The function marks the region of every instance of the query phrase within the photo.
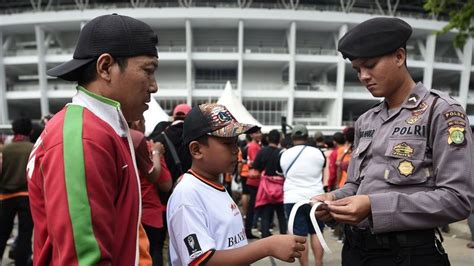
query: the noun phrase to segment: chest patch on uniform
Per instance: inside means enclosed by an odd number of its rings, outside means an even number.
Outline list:
[[[373,138],[375,131],[375,129],[370,129],[368,130],[360,130],[359,133],[360,138]]]
[[[398,127],[394,127],[394,128],[391,135],[393,136],[396,135],[405,136],[403,135],[408,135],[425,136],[425,132],[426,126],[424,125],[413,125],[415,126]]]
[[[409,161],[405,160],[404,160],[400,162],[398,166],[398,170],[400,174],[405,176],[407,177],[413,173],[415,168],[414,167],[413,163]]]
[[[412,147],[407,144],[408,143],[403,142],[394,146],[392,150],[392,155],[406,157],[406,158],[410,158],[413,156],[414,150]]]
[[[188,250],[189,255],[191,259],[193,259],[201,255],[202,254],[202,250],[201,248],[198,240],[196,234],[191,234],[184,238],[184,242]]]
[[[443,115],[446,120],[450,119],[450,118],[454,117],[463,118],[461,119],[465,120],[465,114],[461,112],[457,111],[448,111],[450,112],[445,112]]]
[[[449,128],[448,129],[449,134],[448,139],[448,144],[453,145],[460,145],[464,144],[465,140],[465,135],[464,128],[462,127],[457,126],[453,126]]]
[[[415,124],[418,120],[420,120],[423,113],[427,110],[428,106],[429,105],[424,102],[421,102],[419,106],[414,110],[412,112],[411,111],[412,117],[406,120],[407,123],[411,125]]]

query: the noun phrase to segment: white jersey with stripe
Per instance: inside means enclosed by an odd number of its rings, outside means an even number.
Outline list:
[[[247,241],[241,214],[237,206],[223,186],[212,183],[191,171],[183,175],[181,180],[177,185],[168,202],[167,209],[167,217],[170,240],[170,253],[172,265],[199,265],[208,260],[215,250],[223,250],[236,248],[246,245]]]

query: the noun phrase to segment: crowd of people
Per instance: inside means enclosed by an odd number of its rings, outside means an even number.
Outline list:
[[[18,235],[11,253],[16,265],[98,265],[229,265],[247,265],[269,256],[285,261],[308,265],[310,248],[316,265],[322,265],[324,250],[315,232],[330,226],[343,244],[342,265],[450,265],[437,227],[467,218],[471,212],[473,193],[473,150],[471,129],[461,105],[447,95],[415,83],[407,70],[405,46],[412,28],[402,20],[393,18],[375,18],[362,23],[349,31],[339,42],[339,50],[352,64],[360,80],[374,96],[385,99],[360,117],[354,126],[326,137],[320,132],[310,134],[304,125],[294,125],[288,135],[273,129],[264,135],[258,126],[240,123],[224,105],[210,103],[192,107],[184,103],[173,109],[173,121],[159,123],[148,137],[144,135],[144,112],[152,94],[159,90],[154,76],[158,66],[157,35],[148,24],[130,17],[113,14],[98,17],[87,23],[81,31],[73,59],[48,71],[48,75],[77,83],[77,93],[70,103],[52,117],[47,117],[41,134],[33,134],[31,120],[23,118],[14,120],[12,126],[14,136],[12,142],[2,147],[0,189],[0,256],[12,232],[14,217],[18,215]],[[311,213],[311,205],[304,205],[296,212],[294,223],[288,219],[295,204],[310,199],[321,204],[315,213]],[[472,213],[468,221],[472,229],[474,223]],[[318,224],[313,224],[310,217],[316,215]],[[291,234],[287,234],[289,224],[294,224]],[[474,239],[467,247],[474,248]]]

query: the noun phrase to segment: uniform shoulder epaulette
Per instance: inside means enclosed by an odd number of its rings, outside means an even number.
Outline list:
[[[438,96],[442,99],[447,103],[450,105],[459,105],[459,102],[458,102],[447,93],[439,90],[433,89],[431,89],[430,92],[432,94]]]

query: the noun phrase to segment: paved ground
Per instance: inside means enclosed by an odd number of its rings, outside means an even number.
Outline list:
[[[454,266],[470,266],[474,265],[474,249],[468,249],[466,246],[470,238],[470,233],[466,221],[462,221],[450,225],[451,230],[448,234],[444,234],[445,241],[444,242],[444,246],[448,252],[451,263]],[[337,242],[332,236],[332,233],[326,229],[324,233],[325,238],[330,248],[334,252],[331,254],[325,254],[324,259],[324,266],[333,266],[340,265],[340,253],[342,248],[342,244]],[[9,266],[14,265],[12,261],[8,259],[6,255],[9,248],[7,247],[3,261],[0,265]],[[254,265],[271,265],[271,259],[267,258],[253,264]],[[297,265],[297,263],[292,264],[279,261],[276,261],[276,265]],[[312,254],[310,254],[310,265],[314,265],[314,260],[312,259]]]

